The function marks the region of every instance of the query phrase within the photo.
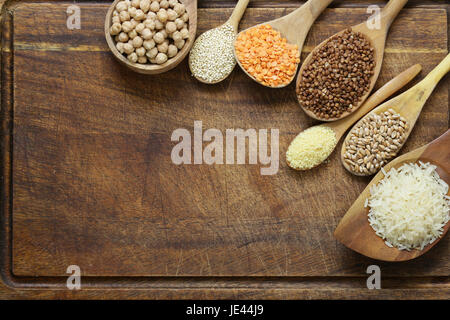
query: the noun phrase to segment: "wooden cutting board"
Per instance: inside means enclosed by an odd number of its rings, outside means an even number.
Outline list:
[[[325,165],[308,172],[297,172],[286,167],[284,154],[291,139],[300,131],[314,124],[297,105],[293,86],[278,90],[270,90],[256,84],[237,69],[226,81],[214,86],[201,85],[190,75],[186,61],[170,72],[156,76],[146,76],[134,73],[117,63],[108,49],[103,34],[104,15],[110,3],[95,1],[81,3],[81,30],[66,28],[68,3],[51,0],[44,3],[36,1],[6,2],[2,15],[1,107],[2,117],[2,255],[0,296],[82,298],[105,297],[190,298],[285,298],[420,297],[425,298],[450,297],[450,238],[446,237],[431,252],[413,261],[396,264],[374,261],[353,252],[338,243],[332,235],[339,220],[370,179],[350,176],[341,165],[336,151]],[[215,128],[224,133],[229,128],[280,129],[280,167],[277,175],[261,176],[260,165],[174,165],[171,160],[171,152],[176,143],[171,141],[172,131],[184,127],[192,134],[195,120],[202,121],[203,129]],[[422,63],[422,79],[447,53],[447,14],[445,9],[409,8],[402,11],[393,24],[388,38],[383,66],[377,87],[415,63]],[[435,89],[402,153],[427,143],[442,134],[449,126],[449,77]],[[313,27],[306,42],[302,58],[316,45],[339,30],[364,20],[368,16],[364,8],[332,8],[326,10]],[[249,8],[241,24],[243,28],[284,15],[293,8]],[[198,34],[225,21],[231,12],[230,8],[199,9]],[[80,265],[84,284],[93,291],[64,291],[69,265]],[[375,292],[366,289],[366,268],[373,263],[381,267],[385,290]]]

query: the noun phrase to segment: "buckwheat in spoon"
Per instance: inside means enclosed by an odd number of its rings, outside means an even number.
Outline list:
[[[449,230],[450,224],[450,194],[449,190],[450,178],[450,129],[440,137],[426,145],[403,155],[392,161],[379,172],[364,190],[345,215],[340,222],[334,233],[335,238],[350,249],[371,258],[386,261],[404,261],[416,258],[427,252],[441,240]]]
[[[237,32],[239,23],[247,7],[249,0],[239,0],[229,19],[222,25],[216,28],[207,31],[198,37],[194,44],[189,56],[189,67],[194,77],[202,83],[211,84],[216,84],[226,79],[233,70],[236,64],[233,51],[233,45]]]
[[[335,148],[340,139],[351,125],[352,125],[365,114],[371,110],[411,81],[421,70],[421,66],[416,64],[398,75],[383,86],[368,98],[362,107],[346,118],[333,122],[326,123],[309,128],[297,135],[290,144],[286,153],[286,160],[288,165],[292,168],[298,170],[306,170],[311,169],[319,165],[328,158]]]
[[[373,110],[358,122],[352,129],[347,136],[342,147],[341,154],[342,165],[352,174],[360,176],[366,176],[374,174],[393,158],[395,157],[405,143],[411,132],[419,116],[424,105],[438,83],[446,73],[450,71],[450,53],[445,59],[420,82],[412,88],[379,106]]]
[[[307,115],[315,119],[325,121],[334,121],[347,116],[359,108],[367,98],[375,85],[381,69],[384,53],[384,49],[388,31],[392,22],[407,2],[407,0],[390,0],[380,13],[380,25],[372,24],[370,20],[340,32],[325,40],[312,51],[305,60],[298,74],[296,85],[296,92],[300,105]]]
[[[283,17],[261,24],[249,28],[240,32],[236,38],[234,49],[234,53],[238,64],[247,75],[258,83],[271,88],[283,88],[290,84],[294,78],[297,71],[300,60],[300,55],[305,40],[311,26],[324,9],[333,1],[331,0],[309,0],[304,5],[287,15]]]

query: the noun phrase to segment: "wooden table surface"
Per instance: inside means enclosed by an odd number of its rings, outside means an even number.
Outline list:
[[[256,85],[237,68],[221,85],[209,86],[196,82],[189,73],[186,61],[172,71],[158,76],[138,75],[118,64],[109,52],[103,36],[103,18],[110,2],[80,1],[82,30],[66,29],[66,1],[2,1],[1,141],[2,161],[2,200],[0,242],[0,298],[89,299],[103,298],[124,299],[354,299],[450,299],[450,240],[448,236],[427,254],[413,261],[394,264],[368,259],[343,247],[331,236],[338,222],[370,179],[350,176],[341,165],[336,151],[325,165],[305,173],[294,172],[285,165],[284,153],[291,139],[300,131],[316,123],[304,114],[297,105],[293,85],[277,91]],[[261,176],[260,165],[175,165],[170,161],[171,133],[178,128],[185,128],[192,132],[195,119],[203,121],[203,129],[216,128],[223,132],[228,128],[280,129],[280,170],[275,176]],[[424,69],[418,79],[422,78],[448,53],[448,14],[450,6],[443,1],[410,0],[393,24],[388,39],[378,87],[412,64],[421,63]],[[334,33],[367,18],[366,7],[370,4],[384,5],[385,1],[336,1],[321,15],[311,30],[304,48],[302,58],[316,45]],[[427,143],[445,132],[449,126],[449,97],[450,79],[448,75],[435,89],[402,153]],[[242,28],[281,16],[301,5],[301,1],[274,1],[252,0],[241,24]],[[226,20],[235,1],[199,1],[198,34]],[[67,267],[74,264],[82,269],[82,290],[73,291],[66,289]],[[383,290],[368,290],[366,268],[374,264],[381,266]]]

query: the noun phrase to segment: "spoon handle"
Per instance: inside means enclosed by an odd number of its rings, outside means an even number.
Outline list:
[[[228,21],[231,24],[237,33],[239,23],[247,7],[250,0],[239,0],[230,17]]]
[[[382,24],[386,26],[386,31],[390,26],[393,21],[401,10],[406,4],[409,0],[390,0],[388,4],[385,6],[381,12],[381,19],[383,22]]]
[[[325,124],[334,130],[339,138],[345,133],[347,129],[351,126],[364,115],[380,104],[390,96],[399,90],[413,79],[422,69],[421,64],[416,64],[399,74],[384,85],[369,97],[363,105],[355,112],[347,117],[337,121],[331,123]]]
[[[334,0],[310,0],[304,5],[309,6],[310,10],[313,20],[316,20],[318,16],[322,13],[324,9],[328,7],[328,5]]]
[[[434,87],[450,70],[450,54],[448,54],[422,81],[423,84],[429,86]]]

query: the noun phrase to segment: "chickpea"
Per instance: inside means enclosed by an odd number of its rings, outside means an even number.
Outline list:
[[[173,9],[179,16],[183,15],[185,12],[185,6],[182,4],[179,3],[175,4],[175,5]]]
[[[130,18],[130,13],[129,15],[128,11],[122,11],[119,13],[119,17],[121,21],[122,22],[129,21],[131,17]]]
[[[148,20],[148,19],[144,21],[145,27],[151,30],[155,30],[156,28],[156,26],[155,21],[151,20]]]
[[[141,9],[137,9],[136,12],[136,14],[134,18],[135,20],[140,21],[146,19],[146,15],[145,14]]]
[[[155,64],[156,64],[156,59],[149,59],[150,63]]]
[[[173,8],[178,2],[177,0],[168,0],[169,4],[169,6]]]
[[[136,36],[133,40],[133,47],[137,48],[141,47],[143,43],[143,39],[139,36]]]
[[[124,53],[129,54],[130,54],[134,51],[134,47],[130,44],[129,43],[125,43],[124,45],[123,43],[123,49]]]
[[[181,30],[184,26],[185,24],[183,20],[179,18],[177,18],[174,23],[175,23],[176,26],[178,30]]]
[[[167,55],[164,53],[158,53],[158,54],[155,59],[157,64],[161,64],[165,63],[168,59]]]
[[[115,23],[121,23],[119,15],[115,16],[112,17],[112,21],[113,25]]]
[[[135,30],[136,32],[141,33],[143,33],[141,32],[145,29],[145,25],[144,23],[140,23],[136,26]]]
[[[121,31],[122,27],[120,23],[114,23],[110,28],[110,34],[116,36],[114,35],[118,35]]]
[[[171,21],[176,21],[174,20],[178,18],[178,14],[172,9],[168,9],[167,11],[168,19]]]
[[[156,57],[158,53],[158,49],[155,47],[153,48],[148,51],[147,50],[146,56],[150,59],[152,59]]]
[[[175,23],[173,22],[168,22],[166,25],[165,30],[166,30],[168,34],[170,34],[176,31],[177,31],[177,27]]]
[[[188,39],[189,37],[189,32],[187,28],[183,28],[180,32],[182,36],[183,39]]]
[[[134,18],[136,14],[137,9],[134,7],[130,7],[128,8],[128,12],[130,16],[130,17]]]
[[[119,12],[117,10],[113,10],[113,15],[112,16],[114,17],[119,15]]]
[[[124,32],[121,32],[118,37],[120,42],[124,42],[124,43],[128,41],[129,39],[128,34]]]
[[[142,38],[146,40],[149,40],[153,38],[153,33],[149,28],[148,30],[147,28],[143,30],[141,34]]]
[[[183,37],[180,31],[176,31],[172,34],[172,38],[174,41],[175,42],[183,39]]]
[[[138,57],[145,56],[146,50],[144,47],[140,47],[135,50],[135,51]]]
[[[135,29],[134,29],[128,33],[128,35],[130,39],[134,39],[137,35],[137,33]]]
[[[164,9],[160,9],[157,14],[158,19],[160,22],[165,23],[168,19],[168,15],[166,10]]]
[[[147,62],[147,58],[145,56],[141,56],[140,58],[139,56],[137,62],[141,64],[146,64]]]
[[[125,1],[121,1],[117,3],[116,8],[116,9],[119,13],[128,9],[128,5],[127,4]]]
[[[185,43],[185,40],[181,39],[182,40],[175,41],[174,44],[180,51],[183,47]]]
[[[114,38],[115,42],[120,42],[119,37],[117,34]]]
[[[134,52],[133,52],[127,56],[128,60],[134,63],[136,63],[138,59],[138,57],[136,53]]]
[[[178,52],[178,48],[175,45],[171,44],[168,46],[168,50],[167,54],[169,58],[175,57]]]
[[[168,34],[166,30],[164,29],[159,32],[163,35],[163,36],[165,40],[168,36]]]
[[[156,13],[157,12],[160,10],[160,6],[158,1],[152,1],[151,6],[150,4],[150,9],[151,11]]]
[[[169,7],[169,2],[166,0],[161,0],[160,3],[160,7],[166,9],[170,8]]]
[[[139,8],[140,4],[140,0],[131,0],[131,6],[137,8]]]
[[[181,17],[181,18],[184,22],[188,22],[189,18],[188,14],[186,13],[184,13]]]
[[[169,44],[169,42],[170,41],[166,40],[161,44],[157,45],[157,48],[159,52],[163,53],[167,53]]]
[[[154,39],[155,43],[159,44],[163,43],[165,39],[164,35],[160,32],[158,32],[153,36],[153,41]]]
[[[133,28],[137,28],[136,27],[139,22],[137,21],[133,18],[133,19],[130,20],[130,21],[132,24]]]
[[[164,29],[164,24],[160,21],[157,19],[155,21],[155,26],[157,30],[161,30]]]
[[[122,31],[126,32],[127,33],[131,31],[134,27],[132,23],[133,22],[127,21],[122,24]]]
[[[124,43],[122,42],[118,42],[116,45],[117,50],[121,53],[123,54],[124,52],[124,47],[123,49]]]
[[[156,45],[154,40],[152,39],[148,40],[146,40],[143,42],[143,46],[146,50],[150,50],[154,48],[155,46]]]
[[[147,13],[147,20],[153,20],[153,21],[157,19],[157,16],[155,12],[150,11],[150,12]]]
[[[150,10],[150,6],[151,4],[150,0],[141,0],[140,5],[140,9],[145,13],[146,13]]]

